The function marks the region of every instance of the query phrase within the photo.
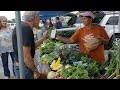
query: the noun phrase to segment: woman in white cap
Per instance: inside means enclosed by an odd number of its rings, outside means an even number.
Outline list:
[[[99,26],[101,25],[93,24],[92,21],[95,17],[93,13],[91,11],[87,11],[80,14],[80,15],[82,18],[82,22],[83,20],[84,27],[76,31],[72,37],[68,39],[67,37],[67,39],[59,36],[57,34],[56,37],[57,39],[65,43],[72,43],[77,42],[79,43],[79,47],[80,51],[86,54],[91,58],[96,61],[100,64],[103,64],[105,60],[104,53],[104,44],[107,44],[109,42],[109,38],[106,32],[103,27]]]

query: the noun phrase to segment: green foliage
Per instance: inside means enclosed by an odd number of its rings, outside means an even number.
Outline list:
[[[47,39],[43,44],[39,46],[41,56],[43,56],[41,58],[43,63],[47,64],[50,63],[55,59],[59,57],[58,49],[59,51],[59,49],[63,49],[64,48],[64,44],[57,41],[56,42],[53,40]]]
[[[64,69],[60,72],[60,76],[61,75],[66,79],[89,79],[88,73],[87,70],[84,69],[84,68],[72,66],[73,67],[66,68],[68,69]]]
[[[63,49],[62,52],[63,56],[62,59],[62,63],[65,64],[71,64],[76,61],[80,61],[82,56],[84,56],[86,55],[72,48],[67,48],[67,47]]]
[[[109,53],[111,57],[110,62],[108,68],[106,72],[106,76],[108,77],[114,73],[116,70],[116,73],[120,74],[119,72],[120,70],[120,41],[118,41],[115,45],[114,43],[112,50],[109,50]],[[117,71],[118,71],[118,72],[117,73]]]
[[[76,32],[74,31],[63,31],[61,32],[57,32],[58,35],[64,37],[70,37]]]
[[[94,77],[92,78],[96,77],[99,77],[100,76],[100,72],[98,66],[99,65],[95,62],[91,62],[93,63],[89,63],[86,69],[87,69],[88,73],[89,73],[89,77]]]
[[[58,58],[59,56],[59,54],[55,51],[53,52],[52,52],[49,54],[44,54],[41,58],[43,63],[46,64],[51,64],[53,60]]]
[[[44,44],[40,45],[40,47],[39,47],[41,55],[48,54],[49,54],[54,51],[55,47],[54,48],[55,44],[55,43],[48,39],[47,39]]]

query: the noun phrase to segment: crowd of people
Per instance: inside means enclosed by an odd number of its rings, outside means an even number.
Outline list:
[[[92,20],[94,20],[94,15],[92,12],[88,11],[87,11],[80,14],[80,17],[82,17],[82,22],[83,20],[84,27],[76,31],[71,38],[65,38],[58,35],[56,35],[56,39],[60,40],[61,42],[68,43],[78,42],[79,44],[80,51],[86,54],[91,58],[101,64],[103,64],[105,60],[104,55],[104,44],[106,44],[109,42],[109,38],[104,28],[99,25],[95,24],[92,23]],[[54,27],[58,29],[62,28],[62,24],[60,21],[59,17],[56,17],[56,22],[57,23],[53,24],[50,18],[49,23],[45,20],[42,21],[44,25],[44,32],[42,38],[39,38],[41,39],[35,41],[33,32],[33,28],[37,28],[39,25],[40,18],[39,13],[39,11],[25,11],[23,15],[23,21],[21,21],[22,32],[23,42],[23,54],[25,69],[25,79],[40,79],[42,75],[38,70],[34,63],[35,49],[42,44],[45,40],[48,34],[48,28],[50,27]],[[7,26],[7,18],[4,16],[0,16],[0,55],[2,60],[4,73],[5,79],[9,79],[10,77],[10,71],[8,65],[8,55],[10,54],[12,62],[13,68],[13,72],[15,77],[19,79],[20,78],[19,69],[18,50],[17,46],[17,42],[16,27],[13,30],[8,27]],[[98,44],[94,46],[94,49],[93,46],[91,50],[90,47],[88,51],[87,47],[85,45],[85,44],[87,41],[86,37],[88,36],[97,38]]]

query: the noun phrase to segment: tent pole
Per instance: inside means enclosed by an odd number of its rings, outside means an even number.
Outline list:
[[[15,11],[16,23],[16,30],[17,38],[18,52],[19,68],[20,72],[20,79],[25,79],[24,65],[23,54],[23,52],[22,41],[23,43],[22,39],[22,35],[21,24],[20,11]]]
[[[119,24],[118,29],[119,27],[119,33],[120,31],[120,10],[119,13],[119,22],[118,26]]]

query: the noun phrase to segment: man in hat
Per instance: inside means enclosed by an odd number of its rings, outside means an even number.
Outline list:
[[[76,42],[79,43],[79,48],[82,53],[86,54],[91,58],[96,61],[100,64],[103,64],[105,60],[104,53],[104,44],[107,44],[109,42],[109,38],[106,32],[102,26],[95,24],[92,23],[92,21],[95,17],[93,13],[90,11],[86,11],[80,14],[80,15],[82,18],[82,22],[83,20],[84,27],[76,31],[72,37],[68,39],[68,38],[61,37],[57,35],[56,34],[56,39],[57,39],[65,43],[69,43],[68,44]]]

